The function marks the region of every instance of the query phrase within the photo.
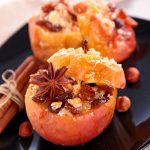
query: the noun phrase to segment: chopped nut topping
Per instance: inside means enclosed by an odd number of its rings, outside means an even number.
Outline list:
[[[61,108],[62,104],[61,100],[60,102],[55,102],[51,103],[51,106],[52,110],[56,111],[55,112],[59,109]]]
[[[65,115],[72,116],[72,114],[68,109],[64,108],[60,110],[58,114],[58,115],[63,116]]]
[[[89,111],[91,108],[91,103],[88,101],[83,101],[82,104],[82,111],[85,112]]]
[[[105,95],[105,91],[101,90],[103,91],[97,92],[96,90],[95,95],[95,97],[93,98],[98,99],[104,96]]]
[[[82,106],[82,102],[80,98],[74,98],[72,99],[68,99],[68,103],[72,105],[74,108],[78,108]]]
[[[74,95],[78,95],[79,91],[81,87],[81,82],[79,81],[78,80],[77,85],[76,83],[73,87],[73,93]]]

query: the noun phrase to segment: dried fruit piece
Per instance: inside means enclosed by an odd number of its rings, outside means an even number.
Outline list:
[[[116,7],[113,3],[108,3],[107,5],[110,11],[110,12],[114,12],[117,8]]]
[[[79,95],[82,100],[88,100],[89,101],[93,99],[95,95],[95,91],[92,89],[93,88],[88,85],[82,85],[79,93],[81,93]]]
[[[53,98],[51,103],[50,103],[48,107],[50,111],[57,113],[63,108],[64,108],[65,104],[66,104],[67,100],[72,98],[72,94],[69,92],[65,92],[67,93],[60,94]]]
[[[87,53],[88,49],[88,40],[84,39],[82,43],[82,47],[85,53]]]
[[[36,23],[37,25],[45,27],[47,29],[52,32],[58,32],[62,30],[64,28],[60,25],[59,24],[55,25],[50,22],[46,20],[38,20]]]
[[[103,97],[101,97],[102,104],[104,101],[107,101],[110,97],[112,95],[113,87],[106,85],[102,85],[98,87],[100,89],[98,90],[102,92],[103,90],[105,93],[104,92]],[[106,99],[107,100],[105,100],[105,99]]]
[[[42,8],[41,8],[44,13],[48,13],[53,10],[54,10],[54,8],[56,4],[55,4],[51,2],[52,3],[48,3],[42,6]]]
[[[76,83],[73,87],[73,93],[75,96],[78,95],[81,87],[81,82],[79,81],[78,80],[77,85]]]
[[[120,29],[124,24],[122,20],[118,18],[116,18],[115,20],[114,18],[115,27],[118,29]]]
[[[48,97],[46,93],[45,95],[41,96],[36,96],[36,95],[32,97],[32,100],[36,102],[43,103],[49,100],[47,97]]]
[[[64,103],[67,99],[71,99],[72,97],[72,96],[71,92],[65,92],[67,93],[60,94],[53,98],[52,101],[55,102],[60,101],[64,101]]]
[[[76,115],[81,113],[78,109],[72,106],[71,104],[67,103],[66,104],[65,109],[69,110],[73,115]]]
[[[82,2],[77,4],[74,6],[74,11],[78,13],[82,13],[86,12],[86,11],[88,7],[85,3]]]

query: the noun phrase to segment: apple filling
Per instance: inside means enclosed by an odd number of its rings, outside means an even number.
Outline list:
[[[40,96],[39,95],[39,90],[41,93],[40,86],[31,85],[31,89],[35,92],[32,93],[32,100],[39,103],[46,103],[46,105],[48,101],[48,108],[50,112],[56,113],[60,115],[79,115],[87,112],[90,111],[90,110],[100,106],[100,105],[105,103],[111,98],[113,90],[115,90],[113,88],[107,85],[101,85],[99,86],[94,83],[90,84],[85,84],[87,83],[79,81],[72,84],[65,84],[67,85],[63,86],[64,90],[64,92],[61,92],[50,99],[47,95],[48,93],[44,95]],[[38,94],[38,96],[35,95]]]
[[[94,108],[98,107],[102,104],[105,103],[111,98],[113,89],[112,87],[105,85],[98,86],[95,84],[86,84],[85,82],[81,82],[79,80],[76,84],[72,85],[68,84],[70,85],[65,86],[65,93],[57,95],[57,96],[53,98],[52,102],[50,103],[49,108],[52,112],[58,113],[61,115],[68,114],[70,113],[74,115],[85,113]]]
[[[52,32],[57,32],[61,31],[65,32],[74,31],[78,31],[79,29],[77,22],[77,18],[75,14],[73,12],[69,7],[68,5],[62,2],[58,2],[60,3],[50,3],[43,6],[42,11],[44,12],[44,16],[42,20],[39,20],[36,22],[38,26],[39,25],[45,27],[47,29]]]
[[[50,62],[48,67],[47,69],[39,70],[37,73],[30,76],[30,82],[31,86],[34,91],[32,94],[32,100],[39,103],[45,103],[48,105],[48,109],[52,112],[54,113],[58,113],[59,115],[70,114],[76,115],[85,113],[92,109],[97,107],[104,103],[105,103],[111,98],[113,90],[113,88],[107,85],[97,85],[94,83],[87,83],[83,81],[76,81],[74,78],[66,76],[65,73],[66,72],[68,68],[65,66],[59,69],[55,70],[52,63]]]

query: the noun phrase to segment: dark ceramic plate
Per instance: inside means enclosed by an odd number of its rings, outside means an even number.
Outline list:
[[[44,140],[35,133],[29,138],[20,138],[18,135],[18,129],[19,125],[23,120],[27,119],[25,112],[19,113],[12,121],[5,130],[0,136],[0,150],[53,150],[62,149],[71,150],[75,149],[88,150],[121,150],[140,149],[143,147],[148,146],[150,137],[150,22],[142,20],[136,20],[139,22],[139,26],[136,30],[137,40],[137,49],[135,53],[123,64],[124,68],[131,66],[135,66],[139,68],[141,75],[139,82],[133,85],[127,84],[126,90],[119,91],[119,95],[126,95],[130,97],[132,101],[132,107],[128,112],[124,113],[116,113],[111,123],[105,131],[100,135],[96,138],[90,142],[84,145],[72,147],[67,147],[57,146]],[[27,25],[26,25],[20,30],[5,43],[0,49],[0,74],[7,68],[11,68],[15,69],[21,62],[25,58],[32,53],[31,50],[28,37]]]

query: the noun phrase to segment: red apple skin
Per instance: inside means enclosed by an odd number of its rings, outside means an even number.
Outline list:
[[[47,140],[53,143],[58,145],[71,146],[83,144],[91,140],[97,136],[108,126],[112,119],[114,112],[116,101],[117,90],[114,90],[112,98],[107,102],[106,103],[101,105],[97,108],[93,109],[85,114],[78,116],[61,116],[56,114],[49,111],[48,112],[47,106],[46,104],[42,104],[35,102],[31,99],[32,95],[30,87],[29,87],[26,94],[25,101],[26,109],[28,117],[32,125],[34,130],[42,137]]]

